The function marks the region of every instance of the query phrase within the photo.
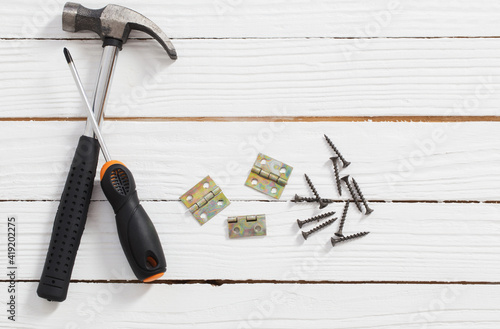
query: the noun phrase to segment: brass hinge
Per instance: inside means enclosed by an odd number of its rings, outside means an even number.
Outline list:
[[[228,226],[229,238],[235,238],[253,236],[265,236],[267,233],[266,223],[266,219],[265,215],[252,215],[248,216],[227,217]]]
[[[292,167],[261,153],[259,153],[256,160],[246,181],[245,185],[274,198],[279,199],[287,183],[293,169]]]
[[[192,188],[180,197],[180,199],[198,221],[202,225],[207,222],[230,204],[229,200],[226,197],[221,190],[209,176],[207,176],[198,183]]]

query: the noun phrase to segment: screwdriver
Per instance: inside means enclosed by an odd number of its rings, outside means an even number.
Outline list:
[[[64,54],[80,93],[85,103],[89,120],[99,143],[106,162],[103,166],[100,173],[102,190],[113,208],[116,218],[117,230],[122,248],[131,267],[137,278],[144,282],[151,282],[163,276],[166,270],[166,262],[162,247],[156,230],[151,220],[141,205],[137,194],[135,181],[131,172],[123,163],[112,159],[106,146],[98,124],[93,114],[92,108],[87,98],[81,81],[70,53],[65,47]]]

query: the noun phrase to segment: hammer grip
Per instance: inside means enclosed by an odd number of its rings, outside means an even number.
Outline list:
[[[85,136],[81,136],[70,168],[53,225],[52,234],[41,278],[37,291],[39,297],[52,301],[65,301],[76,256],[87,218],[87,214],[91,198],[98,160],[99,146],[97,139]]]

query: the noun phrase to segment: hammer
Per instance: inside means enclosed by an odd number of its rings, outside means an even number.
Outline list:
[[[98,124],[102,118],[104,106],[112,75],[119,51],[127,40],[132,29],[142,31],[150,35],[158,41],[166,51],[172,60],[177,60],[177,55],[176,50],[171,42],[164,32],[153,22],[141,14],[128,8],[116,5],[110,4],[103,8],[99,9],[89,9],[77,3],[67,2],[64,7],[62,17],[62,24],[63,30],[69,32],[88,31],[92,31],[98,34],[103,41],[103,50],[94,99],[93,107]],[[90,121],[88,119],[85,132],[88,135],[92,135],[93,132]]]
[[[95,137],[90,117],[87,122],[83,135],[80,137],[66,181],[54,222],[51,238],[41,278],[37,291],[39,297],[52,301],[62,301],[66,299],[74,263],[84,229],[91,198],[98,160],[99,148],[99,143]],[[92,107],[96,121],[100,124],[104,115],[104,110],[108,93],[118,54],[128,39],[130,33],[133,29],[142,31],[150,35],[160,43],[172,60],[178,59],[173,45],[165,34],[157,25],[144,16],[128,8],[110,4],[103,8],[94,10],[83,7],[79,4],[69,2],[64,5],[62,20],[63,30],[70,32],[75,32],[87,30],[97,33],[103,41],[103,50],[94,95]],[[135,274],[142,281],[146,281],[150,277],[155,278],[166,270],[166,263],[161,245],[155,256],[154,262],[134,258],[135,254],[131,258],[124,245],[120,236],[123,248]],[[149,260],[152,251],[145,250]]]

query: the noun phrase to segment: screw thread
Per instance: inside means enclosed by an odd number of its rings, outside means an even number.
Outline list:
[[[337,220],[337,218],[333,218],[321,224],[306,232],[302,232],[302,234],[306,240],[308,236],[313,233],[330,225]]]
[[[314,197],[301,197],[297,195],[295,195],[294,199],[290,200],[293,202],[318,202],[318,199]],[[333,203],[336,201],[332,199],[323,199],[325,198],[321,199],[324,203]]]
[[[336,147],[327,135],[325,134],[324,136],[326,140],[329,145],[341,160],[344,168],[348,166],[351,163],[347,161],[338,150]]]
[[[353,177],[352,182],[353,183],[355,190],[356,188],[356,191],[360,198],[363,203],[366,203],[366,201],[362,193],[358,184]]]
[[[348,177],[350,176],[344,176],[342,179],[345,183],[351,195],[356,206],[360,212],[364,212],[363,211],[360,204],[356,194],[348,180]]]
[[[304,174],[307,182],[313,193],[316,197],[317,201],[319,204],[319,208],[321,209],[325,208],[328,204],[329,203],[323,202],[323,200],[319,195],[318,193],[307,174]]]
[[[338,243],[350,240],[364,236],[370,233],[371,232],[358,232],[360,233],[353,234],[345,237],[337,238],[332,237],[331,240],[332,246],[334,246]]]
[[[344,207],[340,223],[338,231],[335,234],[336,236],[343,237],[343,233],[342,235],[344,225],[350,202],[347,200]]]
[[[334,172],[336,181],[337,189],[339,195],[342,195],[341,185],[339,175],[339,171],[337,163],[338,157],[332,157],[330,158],[333,164]]]
[[[367,201],[363,195],[359,186],[357,182],[353,179],[352,180],[354,187],[362,202],[365,207],[366,211],[366,214],[371,214],[369,213],[373,212],[373,209],[369,208]]]
[[[321,199],[317,191],[312,182],[306,173],[305,175],[304,173],[307,182],[314,195],[315,195],[317,199]]]
[[[296,219],[300,229],[304,224],[306,224],[314,221],[318,221],[318,222],[322,219],[330,216],[336,213],[334,212],[336,211],[332,211],[330,212],[329,212],[312,217],[305,220],[300,220]]]

